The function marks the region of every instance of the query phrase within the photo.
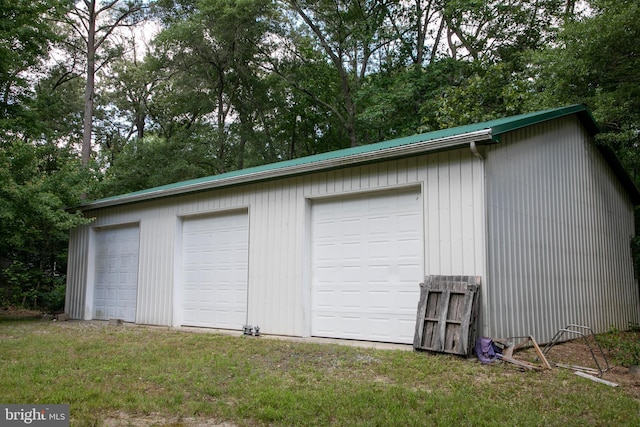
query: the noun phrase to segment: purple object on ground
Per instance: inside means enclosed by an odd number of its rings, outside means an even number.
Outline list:
[[[485,337],[478,337],[475,344],[475,351],[477,355],[479,360],[484,364],[488,364],[493,362],[497,358],[497,354],[502,352],[500,348],[495,344],[491,338]]]

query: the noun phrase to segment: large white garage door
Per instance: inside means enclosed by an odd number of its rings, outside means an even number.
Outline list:
[[[422,204],[420,191],[403,191],[355,198],[346,198],[314,203],[312,207],[312,318],[311,333],[315,336],[402,343],[412,343],[419,295],[419,284],[423,279],[423,245]]]
[[[248,215],[246,211],[228,214],[187,219],[183,222],[182,247],[182,325],[230,329],[241,329],[246,322],[247,303],[248,255]]]
[[[106,320],[111,319],[121,319],[128,322],[135,322],[136,318],[137,290],[139,247],[139,229],[138,225],[119,228],[103,229],[96,232],[96,245],[94,303],[94,319]]]

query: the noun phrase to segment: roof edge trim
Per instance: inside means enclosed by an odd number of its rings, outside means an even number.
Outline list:
[[[308,163],[289,165],[264,170],[259,168],[247,169],[245,173],[215,175],[205,180],[201,179],[184,182],[181,186],[163,186],[152,189],[99,200],[84,204],[78,208],[84,210],[90,210],[139,202],[182,194],[192,193],[211,189],[267,180],[288,176],[293,176],[348,166],[396,158],[406,157],[417,154],[448,149],[467,145],[472,142],[491,141],[493,137],[491,128],[435,139],[427,139],[417,142],[339,157],[330,158]]]
[[[517,118],[513,118],[491,126],[493,132],[494,140],[499,141],[500,135],[508,132],[554,119],[573,114],[577,115],[582,124],[592,136],[600,132],[600,130],[595,120],[586,106],[582,104],[578,104],[569,106],[522,115]]]

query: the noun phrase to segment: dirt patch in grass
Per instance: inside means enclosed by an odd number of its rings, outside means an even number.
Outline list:
[[[545,356],[552,365],[557,364],[589,368],[597,370],[598,364],[604,372],[600,378],[615,383],[636,398],[640,398],[640,377],[629,372],[627,367],[615,364],[614,358],[606,348],[600,346],[591,338],[585,342],[583,338],[579,338],[559,343],[550,348]],[[531,348],[517,352],[515,355],[517,359],[528,361],[533,363],[537,361],[536,352]],[[555,366],[554,369],[572,369],[569,367]],[[544,349],[543,345],[540,349]],[[609,369],[606,368],[608,364]]]
[[[31,310],[13,307],[0,307],[0,320],[25,320],[30,318],[35,319],[41,318],[43,315],[42,311]]]

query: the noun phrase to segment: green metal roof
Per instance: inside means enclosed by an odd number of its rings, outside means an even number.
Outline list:
[[[471,141],[482,143],[499,142],[502,134],[539,123],[575,113],[588,131],[592,134],[599,132],[597,125],[587,108],[581,104],[558,108],[504,118],[426,133],[304,157],[230,172],[161,186],[89,202],[81,206],[83,210],[123,204],[187,193],[218,187],[235,185],[323,170],[350,165],[401,157],[413,154],[451,148],[467,144]],[[628,190],[632,187],[636,191],[629,191],[640,202],[640,194],[616,158],[613,162],[618,169],[616,173]],[[610,154],[607,159],[612,162]]]

